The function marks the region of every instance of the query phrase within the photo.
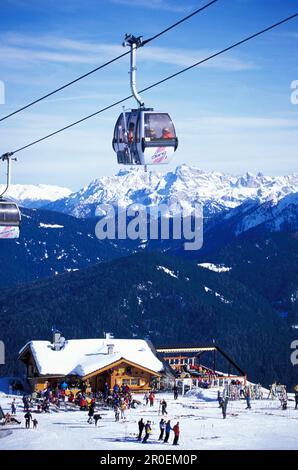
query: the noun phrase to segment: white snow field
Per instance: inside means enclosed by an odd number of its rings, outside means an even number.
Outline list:
[[[294,410],[294,400],[288,402],[288,409],[284,411],[280,409],[278,400],[260,400],[252,401],[252,410],[246,410],[245,400],[229,402],[227,417],[224,421],[216,400],[217,390],[207,390],[195,395],[180,397],[175,402],[171,394],[157,394],[154,407],[142,404],[136,409],[126,411],[126,419],[115,423],[113,409],[105,408],[100,412],[102,416],[97,428],[92,424],[87,424],[87,412],[79,411],[61,411],[48,414],[34,414],[38,421],[38,430],[25,430],[21,397],[17,398],[17,417],[22,421],[21,425],[13,424],[0,426],[0,450],[43,450],[48,449],[71,450],[172,450],[177,448],[172,445],[173,437],[172,431],[168,445],[158,441],[159,433],[159,400],[164,397],[168,404],[168,417],[173,425],[179,420],[181,433],[178,449],[185,450],[272,449],[298,450],[298,410]],[[153,421],[153,431],[146,445],[136,440],[138,426],[137,422],[141,418]],[[5,412],[10,410],[11,396],[1,394],[0,404]],[[143,400],[143,395],[137,395],[137,399]]]

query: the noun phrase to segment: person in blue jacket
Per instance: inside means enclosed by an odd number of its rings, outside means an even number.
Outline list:
[[[165,427],[165,434],[164,443],[167,443],[170,435],[170,432],[172,429],[170,420],[168,420]]]

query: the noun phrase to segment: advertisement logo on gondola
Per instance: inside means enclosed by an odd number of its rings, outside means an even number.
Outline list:
[[[165,147],[158,147],[156,151],[152,157],[152,162],[155,164],[159,164],[164,162],[167,158],[167,152]]]
[[[0,229],[0,239],[14,239],[19,238],[19,227],[3,226],[1,226]]]

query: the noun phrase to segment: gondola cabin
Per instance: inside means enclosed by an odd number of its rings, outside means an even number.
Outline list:
[[[20,211],[17,204],[13,202],[6,201],[0,200],[0,239],[14,239],[19,238],[20,231],[19,228],[21,220],[21,216]]]
[[[117,155],[117,160],[119,164],[135,165],[151,165],[168,164],[172,159],[174,153],[178,146],[178,141],[174,125],[168,113],[155,112],[153,109],[147,109],[141,108],[121,113],[115,125],[113,140],[113,148]]]

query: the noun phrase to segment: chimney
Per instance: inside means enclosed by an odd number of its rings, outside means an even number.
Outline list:
[[[106,340],[110,339],[114,339],[114,335],[110,332],[106,332],[108,333],[105,333],[105,338]]]
[[[53,330],[53,340],[52,349],[56,351],[60,351],[65,345],[66,340],[65,339],[58,330]]]
[[[114,344],[107,344],[108,355],[112,355],[114,352]]]
[[[53,333],[53,349],[55,350],[59,350],[60,348],[60,342],[61,334],[58,330],[54,330]]]

